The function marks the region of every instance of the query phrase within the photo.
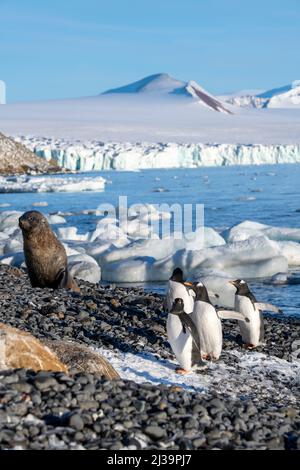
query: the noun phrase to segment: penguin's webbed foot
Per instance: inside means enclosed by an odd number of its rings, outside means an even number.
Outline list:
[[[246,343],[244,347],[249,350],[251,350],[255,349],[256,346],[250,343]]]
[[[203,360],[209,361],[213,359],[212,358],[210,354],[202,354],[201,357],[202,361]]]
[[[175,371],[177,374],[183,375],[187,374],[191,372],[192,371],[181,368],[176,368]]]

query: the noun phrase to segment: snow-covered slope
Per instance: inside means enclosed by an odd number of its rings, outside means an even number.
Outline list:
[[[167,74],[163,73],[160,73],[149,76],[137,81],[124,86],[108,90],[101,94],[122,93],[171,93],[175,90],[184,86],[185,82],[178,80],[173,78]]]
[[[162,74],[157,74],[146,77],[136,82],[117,88],[108,90],[102,94],[104,95],[113,94],[131,94],[150,93],[153,95],[159,95],[164,94],[181,96],[186,98],[193,99],[204,106],[216,111],[230,114],[232,111],[228,108],[219,100],[210,94],[196,83],[195,81],[184,82],[173,78],[167,74],[161,73]]]
[[[266,104],[265,102],[264,107],[273,108],[281,108],[296,107],[300,107],[300,80],[296,80],[289,85],[279,88],[270,90],[258,96],[258,97],[262,99],[266,99]]]
[[[206,143],[215,144],[231,144],[247,146],[251,144],[268,145],[295,145],[300,143],[300,107],[294,106],[287,109],[257,109],[267,100],[273,100],[270,106],[275,107],[274,99],[278,101],[283,94],[266,97],[259,97],[262,93],[255,95],[239,94],[234,102],[236,106],[224,105],[224,101],[208,93],[195,82],[184,82],[173,78],[165,74],[158,74],[144,79],[127,86],[108,91],[100,95],[75,99],[32,102],[10,103],[0,107],[0,130],[9,135],[30,135],[36,137],[48,137],[50,143],[55,145],[55,140],[59,139],[58,146],[63,138],[71,142],[79,141],[84,146],[86,141],[132,143],[138,142],[192,144]],[[293,89],[284,93],[297,94],[299,88],[295,85]],[[252,109],[243,107],[251,100]],[[167,166],[173,163],[168,161]]]
[[[300,144],[300,109],[254,109],[236,108],[234,115],[216,112],[206,107],[198,105],[197,101],[172,94],[162,94],[155,100],[150,92],[141,94],[112,94],[74,100],[14,103],[0,106],[0,130],[7,135],[29,135],[37,137],[47,137],[51,139],[64,139],[81,142],[94,140],[106,142],[174,142],[183,143],[258,144]]]
[[[262,92],[252,91],[241,91],[235,94],[221,95],[219,98],[223,101],[235,106],[259,108],[300,108],[300,80],[295,80],[290,84],[277,88]]]

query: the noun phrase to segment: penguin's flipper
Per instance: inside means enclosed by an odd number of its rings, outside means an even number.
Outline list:
[[[164,299],[163,304],[163,311],[166,312],[168,311],[168,302],[167,295]]]
[[[186,329],[190,332],[194,342],[200,353],[200,350],[201,352],[199,335],[196,327],[190,316],[184,312],[182,312],[179,316],[180,319],[182,323],[183,329],[183,330]]]
[[[255,302],[255,304],[254,304],[257,309],[264,311],[269,311],[277,313],[282,314],[283,312],[280,308],[274,305],[269,303]]]
[[[241,321],[248,322],[250,321],[248,317],[241,313],[236,311],[230,310],[219,310],[218,309],[217,314],[220,319],[229,319],[237,320]]]
[[[264,332],[265,332],[264,325],[264,320],[262,312],[261,311],[259,312],[260,316],[260,333],[259,342],[262,343],[264,342],[264,335],[265,337]]]
[[[208,292],[209,298],[214,299],[218,299],[219,297],[219,295],[209,290],[206,292]]]

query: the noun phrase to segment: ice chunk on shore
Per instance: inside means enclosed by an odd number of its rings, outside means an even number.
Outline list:
[[[88,238],[88,234],[79,234],[77,233],[78,231],[77,227],[59,227],[57,230],[59,238],[60,238],[64,240],[71,240],[86,241]]]
[[[296,228],[279,227],[271,226],[252,221],[246,221],[234,226],[220,234],[224,237],[227,242],[233,242],[238,241],[245,240],[252,236],[264,235],[268,237],[269,239],[277,241],[291,241],[300,242],[300,229]]]
[[[220,289],[222,284],[233,278],[264,278],[271,277],[279,273],[288,273],[289,266],[300,266],[300,244],[294,241],[285,240],[289,237],[298,239],[297,229],[281,228],[273,227],[248,221],[233,228],[223,234],[227,242],[212,228],[199,228],[192,238],[182,233],[176,233],[160,238],[157,233],[153,233],[151,223],[147,224],[145,217],[145,212],[133,214],[128,229],[124,226],[118,227],[119,221],[113,217],[106,217],[99,220],[94,231],[78,235],[77,227],[57,227],[58,235],[63,241],[75,275],[91,282],[98,282],[101,276],[102,280],[114,282],[166,281],[175,267],[181,267],[187,276],[197,279],[207,279],[208,287],[213,291]],[[0,247],[1,260],[8,264],[19,265],[22,260],[19,255],[21,251],[22,239],[20,231],[16,226],[21,213],[7,211],[0,214],[0,227],[2,231]],[[232,290],[226,287],[223,295],[229,299],[233,297]],[[276,241],[268,238],[267,233],[281,240]],[[140,226],[145,229],[144,233],[138,232]],[[49,219],[53,222],[62,219]],[[155,217],[161,217],[157,212]]]
[[[23,213],[19,211],[3,211],[0,215],[0,231],[8,233],[14,231],[18,226],[18,221],[21,216]]]
[[[68,264],[70,272],[74,277],[93,283],[98,283],[101,278],[101,271],[99,266],[95,260],[91,257],[87,255],[83,254],[73,255],[68,257]]]
[[[47,219],[50,224],[64,224],[66,223],[66,219],[61,216],[56,214],[52,214],[52,215],[47,216]]]
[[[253,237],[248,240],[206,249],[196,250],[180,249],[176,251],[170,248],[171,253],[167,254],[165,248],[159,246],[162,241],[158,240],[151,251],[145,250],[146,244],[141,244],[137,247],[133,243],[131,249],[112,251],[102,257],[103,280],[121,282],[162,281],[168,280],[173,269],[178,266],[182,268],[184,272],[201,278],[202,274],[208,271],[222,271],[232,278],[262,278],[271,276],[279,272],[284,272],[288,270],[288,264],[286,258],[279,253],[277,248],[265,237]],[[164,258],[160,255],[164,253]]]
[[[11,253],[4,255],[0,257],[0,263],[16,267],[26,267],[25,263],[24,254],[22,250],[21,252]]]

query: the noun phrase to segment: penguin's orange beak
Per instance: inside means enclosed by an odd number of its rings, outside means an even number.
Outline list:
[[[230,284],[236,287],[236,281],[228,281]]]

